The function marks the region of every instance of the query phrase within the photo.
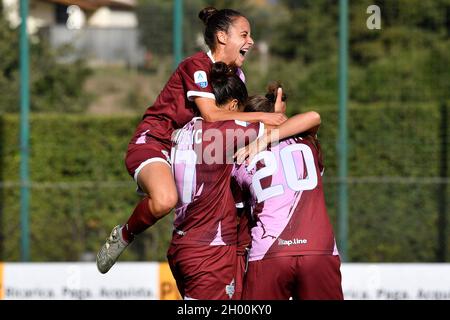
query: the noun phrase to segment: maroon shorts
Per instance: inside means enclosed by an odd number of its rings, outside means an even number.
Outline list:
[[[236,252],[236,246],[229,246],[223,245],[219,246],[179,245],[170,245],[167,256],[170,268],[175,279],[181,295],[184,299],[211,300],[228,300],[233,298],[235,285],[236,261],[237,257]]]
[[[148,119],[141,122],[136,129],[129,143],[125,161],[126,167],[130,175],[137,181],[137,177],[141,169],[147,164],[154,162],[162,162],[168,164],[170,167],[170,155],[171,147],[170,134],[168,139],[159,139],[152,135],[157,131],[158,126],[158,122]]]
[[[233,300],[240,300],[242,299],[242,295],[244,279],[245,274],[246,270],[246,265],[247,259],[246,254],[242,255],[237,255],[237,265],[235,281],[235,293],[233,297]]]
[[[340,258],[336,255],[305,255],[303,256],[295,256],[277,257],[254,261],[250,261],[248,267],[244,284],[242,300],[286,300],[292,297],[295,300],[343,300],[343,294],[341,285]]]
[[[137,177],[141,169],[146,165],[150,163],[157,162],[161,162],[165,163],[170,166],[170,148],[167,144],[162,143],[155,139],[147,139],[147,142],[140,144],[129,144],[125,160],[126,167],[130,175],[137,181]]]

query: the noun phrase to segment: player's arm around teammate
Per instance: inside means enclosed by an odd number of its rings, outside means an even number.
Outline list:
[[[250,24],[242,14],[234,10],[226,9],[219,10],[208,7],[199,12],[199,17],[205,24],[204,39],[210,49],[208,53],[200,52],[182,61],[161,92],[152,106],[147,109],[129,144],[125,161],[128,172],[133,177],[144,197],[137,205],[126,223],[115,227],[97,255],[97,267],[101,273],[107,273],[134,237],[144,231],[170,212],[178,202],[178,196],[172,173],[170,160],[171,137],[174,130],[181,128],[195,116],[200,114],[208,121],[230,120],[261,121],[271,125],[281,125],[287,117],[280,113],[259,113],[245,114],[231,110],[221,109],[216,106],[214,94],[208,79],[212,64],[217,60],[240,67],[244,64],[246,54],[254,44],[251,34]],[[242,70],[238,69],[240,78],[244,78]]]
[[[247,158],[247,162],[251,162],[254,156],[258,153],[266,149],[268,145],[298,134],[301,133],[308,133],[315,135],[321,123],[321,119],[320,114],[315,111],[309,111],[303,113],[297,114],[291,117],[280,126],[267,124],[265,134],[248,145],[238,150],[235,155],[236,161],[238,164],[242,164]],[[273,106],[274,112],[284,114],[286,110],[286,105],[283,96],[283,92],[281,87],[278,83],[274,83],[271,85],[278,86],[277,88],[268,88],[275,92],[271,95],[275,95],[275,102]],[[248,109],[257,110],[258,104],[263,104],[266,97],[255,96],[250,97],[255,100],[248,102],[246,108]],[[257,107],[250,108],[252,103]],[[261,110],[265,110],[263,106]],[[259,111],[251,111],[252,113]]]
[[[232,299],[235,295],[236,245],[236,211],[230,187],[232,161],[227,161],[228,148],[235,144],[237,134],[229,135],[239,130],[240,135],[246,136],[250,139],[255,139],[262,128],[259,123],[249,124],[232,120],[228,121],[206,122],[202,117],[195,117],[175,134],[172,152],[172,157],[175,182],[180,195],[180,200],[175,209],[174,230],[167,256],[169,264],[181,295],[183,299],[224,300]],[[248,96],[245,84],[236,74],[236,70],[220,62],[214,64],[211,73],[211,81],[218,106],[227,110],[238,110],[242,108]],[[213,155],[206,150],[214,150]]]

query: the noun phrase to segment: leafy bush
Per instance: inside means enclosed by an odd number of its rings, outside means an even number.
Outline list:
[[[83,85],[90,73],[90,69],[80,60],[70,64],[66,63],[58,63],[58,58],[61,50],[68,50],[68,48],[62,48],[58,50],[51,49],[49,44],[42,38],[38,37],[35,41],[30,41],[30,110],[37,112],[67,112],[74,113],[86,111],[90,97],[83,92]],[[19,92],[20,79],[19,74],[19,30],[10,28],[7,22],[0,13],[0,92],[0,113],[11,112],[19,112],[20,97]]]

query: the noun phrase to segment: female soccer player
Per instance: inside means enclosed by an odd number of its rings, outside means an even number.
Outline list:
[[[248,269],[245,278],[242,299],[274,300],[279,299],[343,299],[341,283],[340,261],[331,224],[326,209],[321,176],[323,172],[322,154],[316,135],[318,126],[309,132],[284,140],[268,149],[257,154],[248,165],[241,165],[235,168],[233,174],[238,184],[250,192],[251,198],[251,217],[253,221],[251,232],[252,241],[249,253]],[[250,98],[246,105],[246,111],[274,111],[273,92],[265,96],[257,96]]]
[[[175,135],[175,143],[171,155],[175,181],[179,196],[179,200],[175,210],[174,231],[168,254],[169,263],[180,292],[184,299],[229,299],[234,298],[237,263],[236,243],[237,241],[236,208],[230,185],[233,165],[233,155],[237,148],[246,144],[264,134],[264,125],[260,123],[249,123],[231,120],[227,121],[207,122],[201,117],[195,117]],[[210,74],[212,88],[219,108],[239,111],[247,99],[247,91],[245,85],[233,69],[223,63],[215,63]],[[312,114],[306,113],[294,117],[298,132],[318,124],[319,119]]]
[[[258,113],[246,114],[217,107],[209,79],[209,73],[213,62],[220,61],[241,67],[248,51],[254,44],[248,20],[239,12],[229,9],[218,10],[208,7],[200,11],[199,17],[205,24],[204,40],[210,49],[208,53],[200,52],[184,60],[175,71],[153,105],[147,109],[129,144],[125,161],[128,172],[136,181],[140,189],[146,196],[138,204],[124,226],[116,226],[97,255],[97,267],[102,274],[108,272],[123,251],[136,235],[142,232],[170,212],[177,202],[177,194],[171,170],[170,161],[171,135],[174,130],[182,127],[196,115],[200,115],[209,122],[224,120],[260,121],[268,124],[279,125],[287,118],[281,114]],[[244,79],[243,72],[239,69],[239,75]]]

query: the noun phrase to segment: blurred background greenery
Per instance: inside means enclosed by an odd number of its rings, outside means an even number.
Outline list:
[[[449,260],[448,202],[450,197],[448,171],[448,108],[450,101],[450,0],[421,1],[417,0],[350,1],[349,42],[349,261],[354,262],[436,262]],[[142,0],[126,10],[135,16],[136,45],[143,53],[139,59],[104,61],[85,54],[88,50],[73,41],[57,46],[52,35],[58,26],[45,26],[31,37],[31,234],[31,261],[67,261],[90,260],[114,225],[125,222],[138,199],[123,163],[127,143],[145,109],[152,104],[172,72],[172,1]],[[338,97],[338,1],[326,0],[228,1],[184,0],[183,51],[185,57],[204,49],[202,37],[203,25],[196,15],[206,5],[235,8],[249,18],[256,45],[248,57],[244,68],[250,93],[263,93],[269,80],[281,80],[288,95],[288,114],[317,109],[322,115],[322,124],[319,134],[325,156],[325,189],[330,216],[337,232],[337,158],[336,154]],[[18,28],[7,19],[4,4],[0,16],[0,180],[0,261],[20,261],[19,180],[19,113]],[[122,256],[122,260],[163,261],[171,234],[172,217],[168,217],[140,236]],[[381,30],[367,29],[367,7],[374,4],[381,8]],[[99,35],[98,25],[81,29]],[[115,26],[110,34],[119,34]],[[112,7],[113,14],[122,8]]]

